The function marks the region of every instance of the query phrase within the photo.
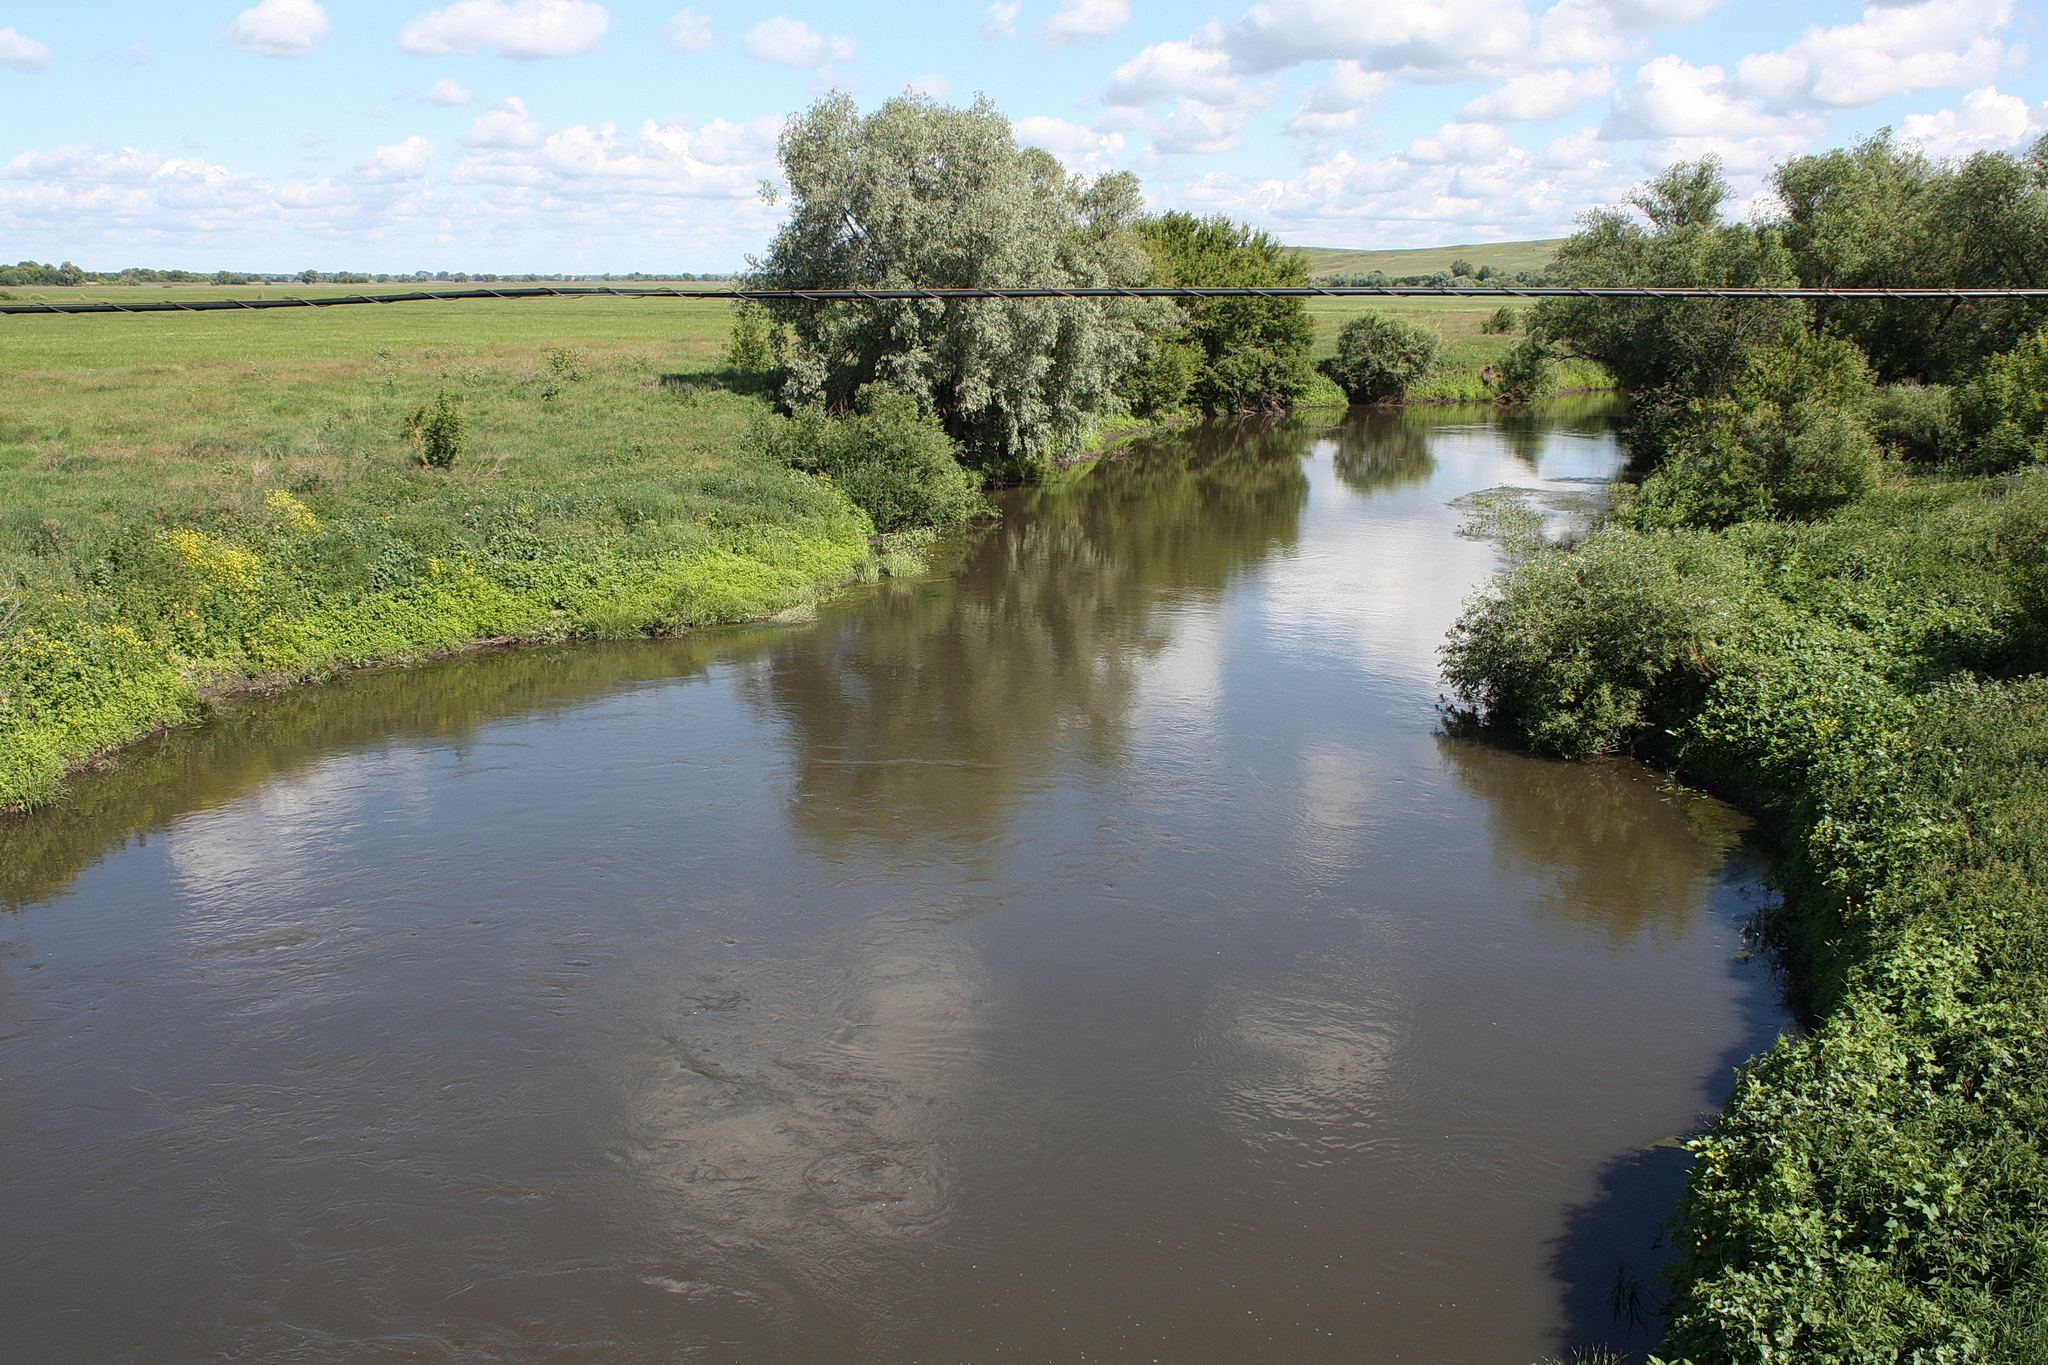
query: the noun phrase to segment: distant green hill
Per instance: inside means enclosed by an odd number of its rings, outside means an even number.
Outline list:
[[[1454,245],[1433,248],[1375,251],[1309,247],[1297,248],[1308,259],[1311,274],[1339,273],[1358,276],[1378,269],[1391,277],[1426,274],[1449,269],[1454,260],[1467,260],[1475,266],[1489,266],[1509,274],[1524,271],[1539,271],[1552,260],[1565,238],[1515,242]]]

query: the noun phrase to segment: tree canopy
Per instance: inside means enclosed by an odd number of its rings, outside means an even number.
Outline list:
[[[1785,328],[1802,318],[1798,303],[1778,300],[1546,299],[1534,309],[1531,335],[1565,341],[1575,353],[1601,362],[1636,399],[1631,442],[1640,455],[1655,449],[1663,421],[1690,400],[1724,396],[1755,354],[1777,344]],[[1677,164],[1641,187],[1628,201],[1648,224],[1618,209],[1592,212],[1558,253],[1558,271],[1566,283],[1582,286],[1787,285],[1796,283],[1793,258],[1776,227],[1724,223],[1721,210],[1730,193],[1716,160]]]
[[[1137,181],[1127,173],[1072,177],[1047,152],[1018,146],[1008,120],[984,97],[962,110],[914,96],[895,97],[864,117],[848,95],[834,94],[820,100],[785,129],[779,151],[792,202],[790,215],[764,258],[754,262],[753,283],[766,288],[1107,286],[1143,283],[1150,265],[1132,230],[1142,211]],[[1092,415],[1119,410],[1118,380],[1141,358],[1145,326],[1171,313],[1149,302],[1036,299],[771,304],[788,340],[783,398],[793,409],[820,402],[830,411],[849,411],[862,388],[877,381],[911,395],[960,442],[970,463],[1000,475],[1023,474],[1083,436]]]
[[[1940,162],[1892,141],[1888,129],[1851,148],[1795,158],[1777,169],[1773,184],[1786,209],[1779,225],[1801,284],[1826,287],[2029,286],[2048,284],[2048,137],[2023,156],[1982,152],[1959,162]],[[2048,321],[2048,302],[2012,299],[1933,307],[1923,303],[1829,302],[1816,312],[1821,324],[1857,342],[1883,379],[1949,383],[1965,376],[1987,357],[2009,349]]]
[[[1163,390],[1173,386],[1155,377],[1163,366],[1185,374],[1184,398],[1206,412],[1284,410],[1307,391],[1315,379],[1309,356],[1314,340],[1313,324],[1301,299],[1222,298],[1181,301],[1182,326],[1159,337],[1144,372],[1133,377],[1133,384],[1153,383]],[[1182,212],[1169,212],[1142,222],[1137,229],[1150,262],[1147,284],[1189,286],[1282,286],[1308,283],[1306,259],[1262,231],[1221,217],[1201,218]],[[1161,409],[1179,405],[1174,401],[1151,400]]]

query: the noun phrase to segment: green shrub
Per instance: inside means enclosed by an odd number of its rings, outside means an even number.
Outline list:
[[[816,405],[801,409],[790,418],[766,418],[756,437],[768,454],[792,467],[826,477],[885,534],[920,527],[951,525],[969,519],[985,507],[978,495],[978,480],[958,462],[959,445],[949,438],[935,417],[920,412],[916,399],[880,384],[862,389],[854,413],[835,418]]]
[[[725,357],[727,366],[733,370],[749,374],[765,372],[773,367],[774,357],[768,319],[764,310],[757,304],[743,301],[734,305]]]
[[[1278,349],[1256,346],[1241,346],[1212,357],[1199,371],[1189,391],[1190,400],[1205,413],[1284,412],[1312,389],[1315,371],[1303,355],[1290,349]]]
[[[1860,419],[1840,409],[1804,400],[1784,409],[1771,404],[1747,410],[1730,400],[1698,405],[1670,443],[1667,457],[1641,484],[1639,494],[1625,516],[1642,527],[1724,527],[1741,521],[1775,519],[1808,520],[1823,516],[1863,496],[1875,486],[1882,463],[1877,445]]]
[[[467,448],[466,426],[460,408],[443,388],[432,404],[415,411],[407,421],[407,434],[416,444],[421,464],[428,467],[445,469],[451,467]]]
[[[1904,383],[1877,388],[1870,399],[1865,419],[1878,443],[1899,458],[1913,463],[1932,463],[1953,454],[1956,432],[1951,390],[1946,387]]]
[[[1982,471],[1992,472],[2048,461],[2048,329],[2031,335],[2011,351],[1991,357],[1969,381],[1956,388],[1955,405],[1959,435],[1970,463]]]
[[[1551,347],[1540,337],[1528,337],[1510,347],[1489,370],[1487,377],[1488,386],[1500,401],[1519,403],[1533,402],[1551,396],[1557,386],[1557,358]]]
[[[1203,353],[1190,342],[1167,339],[1155,342],[1146,358],[1128,372],[1119,382],[1117,392],[1135,416],[1152,417],[1170,414],[1180,410],[1203,363]]]
[[[1480,329],[1483,334],[1494,335],[1506,335],[1514,332],[1520,328],[1520,317],[1511,306],[1502,306],[1482,323]]]
[[[1443,350],[1442,338],[1435,331],[1391,317],[1369,313],[1349,321],[1340,332],[1335,355],[1322,363],[1322,371],[1340,386],[1355,404],[1396,400],[1435,369]]]

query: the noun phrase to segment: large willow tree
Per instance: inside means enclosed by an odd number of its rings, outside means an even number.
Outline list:
[[[1085,286],[1142,284],[1149,264],[1131,229],[1142,210],[1137,181],[1127,173],[1075,178],[1046,152],[1018,146],[1009,121],[985,98],[962,110],[905,95],[864,116],[844,94],[833,94],[790,122],[778,149],[792,200],[790,216],[751,278],[762,288]],[[794,407],[815,403],[845,411],[864,384],[883,383],[915,396],[964,447],[968,460],[999,475],[1024,473],[1082,435],[1092,414],[1117,409],[1116,383],[1141,355],[1144,331],[1163,311],[1147,303],[1044,299],[771,305],[792,338],[783,397]]]

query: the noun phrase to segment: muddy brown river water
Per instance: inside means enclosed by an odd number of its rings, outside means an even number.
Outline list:
[[[1052,487],[1006,495],[1002,523],[962,548],[957,572],[849,592],[808,623],[456,659],[238,704],[77,784],[66,804],[0,828],[0,1351],[7,1362],[1290,1362],[1523,1365],[1563,1347],[1654,1341],[1659,1237],[1684,1161],[1668,1141],[1709,1114],[1735,1066],[1782,1025],[1768,977],[1742,954],[1741,917],[1768,892],[1733,813],[1624,765],[1549,763],[1443,734],[1435,652],[1461,601],[1497,566],[1496,546],[1460,536],[1455,497],[1503,484],[1583,497],[1619,463],[1597,403],[1509,419],[1478,408],[1204,429]]]

